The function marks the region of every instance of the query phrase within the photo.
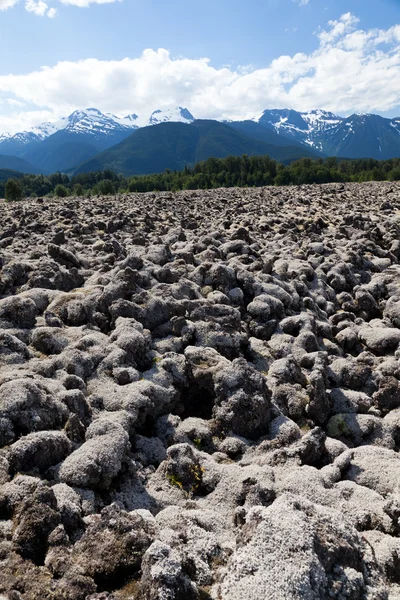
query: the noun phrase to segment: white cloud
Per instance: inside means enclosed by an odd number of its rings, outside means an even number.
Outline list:
[[[0,10],[2,11],[12,7],[16,5],[19,1],[20,0],[0,0]]]
[[[72,5],[79,7],[87,7],[91,4],[104,4],[113,3],[119,1],[123,1],[121,0],[60,0],[63,4]]]
[[[33,119],[38,123],[46,112],[46,119],[56,119],[80,108],[94,106],[103,111],[121,115],[134,112],[144,115],[158,108],[185,106],[197,117],[230,119],[249,118],[267,108],[290,107],[299,110],[322,108],[343,114],[354,112],[386,112],[400,106],[400,26],[396,25],[386,30],[373,29],[366,31],[357,28],[358,20],[349,12],[337,20],[329,22],[327,29],[316,32],[317,47],[314,52],[280,56],[263,69],[226,67],[215,68],[208,59],[173,58],[166,49],[145,50],[140,57],[106,61],[90,58],[76,62],[65,61],[25,75],[0,75],[0,99],[14,98],[27,103],[30,113],[18,112],[0,118],[0,131],[22,129]]]
[[[4,112],[0,119],[0,135],[5,132],[13,133],[28,130],[45,122],[52,121],[54,116],[53,111],[43,110],[32,110],[34,111],[14,112],[5,115]]]
[[[339,20],[336,21],[332,20],[327,23],[330,27],[329,31],[322,30],[318,33],[318,37],[323,45],[327,45],[333,42],[339,38],[353,31],[360,20],[349,12],[342,15]]]
[[[25,9],[29,12],[31,12],[38,16],[44,16],[46,13],[48,9],[48,5],[42,0],[26,0],[25,5]]]
[[[309,4],[310,0],[293,0],[293,2],[297,4],[301,7],[306,6]]]
[[[25,0],[24,6],[27,11],[39,16],[47,16],[50,18],[54,18],[57,13],[57,9],[54,7],[49,7],[47,3],[43,0]],[[122,0],[57,0],[65,5],[72,5],[78,7],[84,8],[88,7],[92,4],[106,4],[124,1]],[[19,3],[19,0],[0,0],[0,11],[6,10],[14,6]]]

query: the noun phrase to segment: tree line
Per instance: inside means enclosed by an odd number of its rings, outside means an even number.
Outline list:
[[[223,187],[248,187],[314,184],[337,182],[396,181],[400,179],[400,158],[379,161],[374,159],[358,159],[346,160],[338,158],[317,159],[303,158],[285,166],[267,156],[251,156],[244,155],[239,157],[230,156],[222,159],[210,158],[191,167],[187,166],[181,171],[166,170],[162,173],[127,177],[109,170],[98,172],[84,173],[71,177],[61,173],[50,175],[21,175],[0,181],[0,196],[10,200],[16,200],[23,197],[57,196],[62,198],[70,195],[90,197],[91,196],[120,194],[132,192],[174,191],[185,190],[208,189]]]

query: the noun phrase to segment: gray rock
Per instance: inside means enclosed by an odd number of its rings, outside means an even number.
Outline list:
[[[130,447],[128,434],[121,426],[105,419],[93,422],[93,429],[89,428],[86,435],[87,441],[70,455],[62,464],[59,473],[60,480],[70,486],[93,489],[107,489],[121,470],[123,461]]]
[[[33,494],[22,501],[17,510],[14,516],[15,527],[13,534],[13,546],[18,553],[24,558],[31,560],[37,564],[41,563],[47,550],[48,538],[49,535],[59,523],[60,519],[57,509],[56,499],[52,490],[43,483],[40,482]]]
[[[69,342],[62,330],[57,327],[38,327],[33,330],[31,338],[31,345],[40,352],[47,355],[55,354],[59,354],[68,346]]]
[[[346,478],[371,489],[386,497],[390,494],[398,491],[400,484],[400,458],[399,454],[389,449],[370,446],[366,446],[357,448],[351,451],[349,468],[346,474]]]
[[[74,267],[79,268],[81,265],[79,259],[75,255],[75,254],[68,250],[54,244],[48,244],[48,252],[51,257],[57,262],[69,268]]]
[[[133,579],[139,574],[142,558],[145,552],[150,545],[154,536],[153,528],[146,519],[135,513],[128,513],[120,509],[115,503],[103,509],[100,516],[87,527],[84,534],[74,546],[71,555],[72,564],[78,566],[84,574],[94,578],[100,587],[105,587],[109,581],[122,581],[127,578]]]
[[[31,355],[26,345],[19,339],[15,336],[5,331],[0,331],[0,364],[18,364],[26,362],[31,356]]]
[[[65,530],[72,540],[81,533],[84,525],[83,520],[82,500],[78,493],[73,489],[64,483],[58,483],[53,486],[52,490],[55,496],[57,503],[57,509],[60,514],[61,522],[64,526]]]
[[[256,439],[268,432],[270,421],[270,407],[271,393],[267,386],[265,378],[243,359],[235,359],[229,367],[216,374],[215,381],[215,388],[216,398],[213,413],[213,417],[220,432],[230,432],[252,439]]]
[[[397,295],[389,298],[387,302],[383,313],[385,317],[390,320],[394,327],[400,328],[400,299]]]
[[[333,413],[367,413],[373,404],[373,400],[363,392],[342,389],[340,388],[333,388],[330,393],[330,398],[332,405],[332,409]]]
[[[327,597],[332,590],[337,590],[335,597],[346,596],[362,599],[365,595],[368,583],[363,572],[363,542],[356,530],[343,520],[338,512],[291,495],[283,495],[267,508],[255,507],[248,513],[245,525],[240,533],[238,547],[220,575],[221,583],[216,585],[216,591],[222,599],[234,600],[245,597],[250,600],[264,598],[284,599],[289,598],[315,599]]]
[[[7,381],[0,386],[0,422],[8,427],[3,434],[4,444],[14,440],[17,436],[17,432],[25,433],[61,427],[67,419],[67,410],[64,405],[54,398],[53,394],[40,382],[29,379],[18,378],[13,381]]]
[[[72,447],[71,443],[64,432],[54,431],[40,431],[40,432],[28,434],[17,441],[10,447],[8,457],[10,469],[12,473],[36,470],[42,472],[48,469],[50,466],[55,465],[63,460],[71,453]]]
[[[365,344],[368,349],[378,354],[384,354],[388,351],[396,349],[400,342],[400,329],[377,327],[362,327],[359,331],[358,335],[360,340]]]
[[[39,311],[35,303],[32,299],[19,296],[12,296],[0,299],[0,323],[2,328],[9,329],[13,327],[30,328],[34,326]]]
[[[143,558],[142,569],[143,573],[142,580],[142,595],[148,600],[160,600],[161,598],[167,600],[199,600],[200,596],[196,586],[185,573],[182,564],[182,560],[177,551],[161,541],[157,540],[148,548]]]
[[[373,394],[373,400],[378,409],[386,413],[400,406],[400,385],[398,380],[394,377],[383,377],[379,382],[379,389]]]

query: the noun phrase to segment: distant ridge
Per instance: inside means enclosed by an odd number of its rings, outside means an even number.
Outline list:
[[[180,123],[162,123],[155,127],[148,127],[137,130],[122,142],[81,165],[75,170],[75,174],[86,172],[110,169],[126,176],[161,172],[166,169],[179,170],[211,157],[222,158],[232,155],[269,155],[273,158],[286,162],[305,156],[315,157],[321,155],[311,149],[302,148],[298,145],[277,146],[248,136],[226,124],[215,121],[197,120],[190,124]]]
[[[283,152],[277,148],[292,148],[291,152],[283,153],[283,160],[289,160],[288,155],[297,158],[304,156],[334,156],[348,158],[372,158],[383,160],[400,156],[400,118],[387,119],[374,114],[355,114],[348,117],[342,117],[330,112],[318,109],[302,112],[289,109],[268,109],[252,119],[241,121],[209,121],[227,126],[251,140],[268,144],[271,157],[280,160]],[[203,121],[197,120],[186,107],[154,110],[148,117],[134,113],[121,117],[109,113],[105,114],[95,108],[74,111],[70,116],[53,123],[45,123],[14,135],[0,134],[0,154],[22,158],[30,163],[37,172],[48,174],[57,171],[72,173],[77,166],[92,160],[99,154],[116,146],[136,132],[171,123],[189,125]],[[128,167],[136,172],[152,172],[154,164],[182,164],[186,159],[186,153],[179,151],[179,158],[173,155],[165,157],[168,142],[164,140],[165,148],[159,151],[164,155],[163,161],[154,160],[154,154],[159,150],[147,148],[146,153],[153,156],[145,166],[141,158],[138,165]],[[213,142],[215,148],[224,148],[225,141],[221,139],[219,143]],[[153,138],[153,134],[144,134],[146,145]],[[155,134],[156,143],[160,143],[161,134]],[[123,163],[124,155],[117,160]]]
[[[4,170],[22,173],[25,174],[39,174],[39,170],[27,161],[21,158],[17,157],[4,155],[0,155],[0,170]]]

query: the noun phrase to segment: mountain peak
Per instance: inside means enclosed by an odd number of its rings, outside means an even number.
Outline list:
[[[187,124],[192,123],[195,119],[188,109],[179,106],[175,108],[161,110],[159,109],[154,111],[147,122],[147,125],[154,125],[166,122],[182,122]]]
[[[134,113],[132,114],[130,114],[124,117],[125,120],[130,121],[132,122],[137,120],[138,119],[138,115]]]

